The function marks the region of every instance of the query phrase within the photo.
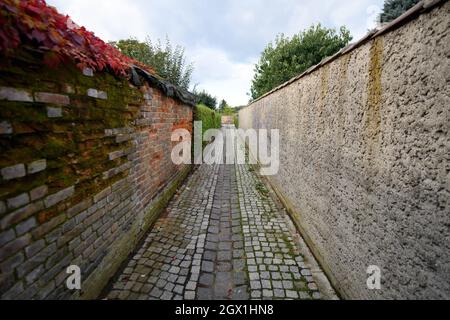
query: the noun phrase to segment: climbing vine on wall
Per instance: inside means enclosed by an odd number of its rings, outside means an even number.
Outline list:
[[[53,7],[46,4],[45,0],[0,0],[0,52],[9,54],[22,45],[30,45],[44,51],[44,62],[50,66],[56,66],[67,60],[71,60],[81,69],[88,67],[96,71],[109,70],[120,76],[126,76],[131,64],[139,64],[122,54],[117,49],[106,43],[84,28],[77,25],[67,16],[62,15]]]

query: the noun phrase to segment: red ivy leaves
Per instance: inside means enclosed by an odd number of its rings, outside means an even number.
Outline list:
[[[131,64],[138,64],[137,62],[125,56],[117,49],[106,43],[84,28],[75,25],[69,17],[59,14],[55,8],[47,5],[45,0],[0,0],[0,52],[6,52],[14,50],[22,44],[31,44],[48,52],[44,56],[44,62],[50,66],[56,66],[64,60],[69,59],[75,62],[80,69],[88,67],[96,71],[111,70],[117,75],[126,76]],[[153,72],[150,68],[140,65],[149,71]]]

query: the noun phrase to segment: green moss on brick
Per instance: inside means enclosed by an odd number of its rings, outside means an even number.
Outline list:
[[[45,122],[48,120],[46,106],[42,104],[36,103],[15,102],[7,101],[0,101],[0,118],[5,119],[11,119],[12,123],[17,122]]]
[[[73,142],[66,138],[60,138],[52,137],[48,139],[48,140],[45,146],[39,153],[40,158],[49,159],[55,159],[60,157],[70,152],[76,152],[76,147]]]

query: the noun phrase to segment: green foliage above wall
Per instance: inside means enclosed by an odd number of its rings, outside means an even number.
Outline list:
[[[191,80],[192,73],[194,69],[192,64],[187,64],[185,54],[184,48],[178,45],[174,48],[167,37],[164,46],[159,39],[155,44],[148,38],[145,42],[141,42],[134,38],[130,38],[115,42],[111,42],[111,44],[120,50],[123,54],[154,68],[159,75],[169,81],[173,84],[182,88],[188,90]]]
[[[210,94],[204,90],[200,92],[196,92],[194,89],[194,93],[196,97],[197,103],[198,104],[203,105],[209,108],[214,110],[216,108],[217,104],[217,99]]]
[[[221,127],[221,114],[215,111],[204,105],[200,104],[196,106],[195,111],[195,116],[194,114],[195,121],[202,121],[202,135],[208,130],[210,129],[219,128]]]
[[[231,116],[231,115],[235,114],[236,110],[229,105],[226,101],[227,100],[222,100],[219,106],[219,112],[223,115],[227,116]]]
[[[385,23],[391,22],[418,3],[421,0],[386,0],[384,4],[383,10],[380,16],[380,22]]]
[[[289,38],[282,34],[278,35],[274,43],[269,43],[263,52],[259,61],[255,67],[255,73],[251,89],[251,95],[254,100],[278,86],[306,70],[310,67],[317,64],[324,58],[332,55],[348,44],[352,38],[348,29],[344,27],[340,28],[339,33],[334,29],[325,28],[318,24]]]

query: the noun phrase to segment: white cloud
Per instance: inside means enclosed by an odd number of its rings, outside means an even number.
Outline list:
[[[89,31],[93,31],[98,37],[105,41],[116,40],[133,36],[140,38],[144,38],[146,33],[145,31],[147,27],[144,14],[140,9],[139,2],[126,0],[78,0],[74,1],[60,0],[48,0],[47,3],[56,7],[61,13],[68,14],[74,22],[81,26],[85,26]]]
[[[219,49],[203,47],[197,47],[191,53],[197,71],[197,75],[194,79],[194,84],[198,84],[198,90],[204,89],[216,95],[219,101],[224,99],[233,106],[237,106],[246,104],[250,98],[245,94],[250,91],[250,86],[253,73],[254,61],[240,62],[232,61],[228,55],[223,51]],[[197,76],[202,74],[202,78]]]
[[[330,12],[330,20],[335,25],[346,25],[351,30],[355,40],[362,38],[369,30],[376,27],[376,21],[377,17],[381,11],[381,1],[361,0],[363,1],[347,1],[342,3],[342,5],[335,6]]]
[[[164,38],[167,34],[174,44],[179,44],[185,47],[188,60],[195,62],[195,66],[193,84],[198,83],[220,99],[224,98],[233,105],[240,105],[249,102],[246,94],[250,88],[254,64],[267,43],[273,40],[278,33],[289,35],[299,32],[313,24],[321,22],[324,26],[337,28],[345,24],[357,40],[371,28],[384,0],[276,0],[224,0],[220,1],[200,0],[183,1],[179,0],[47,0],[49,4],[54,5],[62,12],[70,15],[77,24],[83,25],[104,40],[116,40],[133,36],[142,40],[149,36],[153,39]]]

